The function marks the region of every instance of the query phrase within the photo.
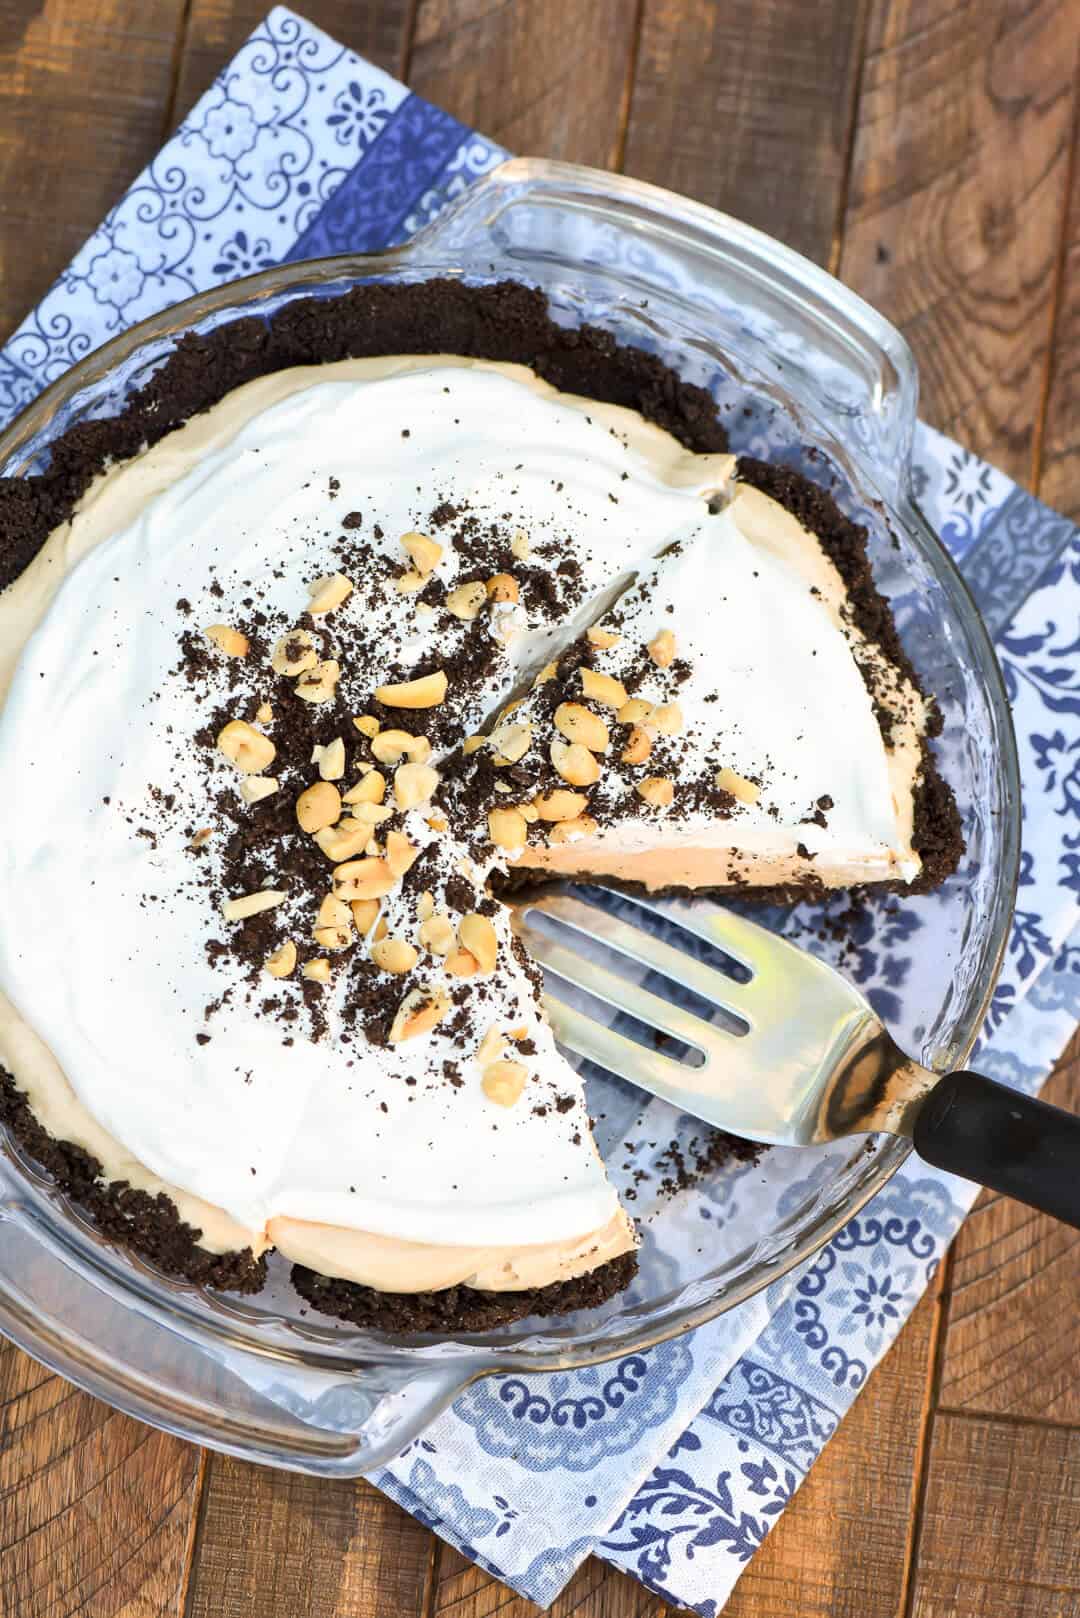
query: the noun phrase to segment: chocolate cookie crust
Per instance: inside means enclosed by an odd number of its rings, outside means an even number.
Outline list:
[[[637,1256],[629,1252],[578,1278],[536,1289],[486,1292],[459,1285],[435,1292],[411,1294],[389,1293],[326,1276],[299,1265],[292,1268],[291,1278],[296,1291],[316,1309],[360,1327],[402,1333],[427,1332],[449,1333],[491,1330],[531,1316],[552,1316],[599,1306],[625,1288],[637,1273]]]
[[[0,1066],[0,1121],[23,1149],[90,1218],[104,1236],[130,1249],[171,1276],[219,1290],[254,1293],[262,1289],[267,1274],[265,1257],[256,1258],[250,1248],[215,1255],[198,1245],[201,1232],[181,1220],[175,1204],[163,1194],[152,1195],[123,1181],[104,1181],[101,1162],[71,1142],[53,1139],[38,1122],[12,1076]]]
[[[131,458],[244,383],[287,368],[386,354],[443,353],[525,364],[558,389],[634,409],[694,451],[724,452],[728,440],[708,391],[681,380],[673,369],[640,349],[619,345],[611,333],[592,325],[570,328],[554,323],[542,292],[511,281],[478,288],[444,278],[410,285],[361,287],[337,298],[300,298],[269,318],[243,317],[207,333],[182,336],[171,355],[117,416],[77,423],[53,443],[49,468],[39,476],[0,479],[0,589],[11,583],[36,555],[53,529],[66,520],[93,479],[109,462]]]

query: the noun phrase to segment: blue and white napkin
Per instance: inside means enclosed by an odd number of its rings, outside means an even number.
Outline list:
[[[479,1381],[374,1482],[462,1552],[536,1602],[549,1604],[587,1554],[595,1552],[666,1598],[712,1618],[917,1302],[974,1196],[972,1187],[911,1161],[805,1270],[692,1336],[590,1371]],[[506,154],[290,12],[277,7],[261,25],[0,353],[0,421],[11,416],[74,361],[132,322],[200,289],[284,260],[388,246],[406,238]],[[1080,999],[1080,533],[998,472],[925,427],[916,444],[919,493],[925,511],[971,583],[996,636],[1018,733],[1025,798],[1024,852],[1016,923],[979,1058],[984,1071],[1029,1092],[1037,1089],[1075,1027]],[[903,939],[870,937],[859,950],[868,971],[904,972]]]

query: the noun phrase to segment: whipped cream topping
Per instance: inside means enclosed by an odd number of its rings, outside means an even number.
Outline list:
[[[521,1286],[575,1272],[633,1244],[590,1140],[579,1083],[557,1052],[499,917],[499,969],[476,992],[484,1011],[388,1051],[350,1037],[334,983],[323,993],[328,1030],[318,1043],[288,1031],[207,957],[206,942],[223,928],[206,882],[193,879],[189,833],[205,820],[208,781],[191,739],[207,720],[204,691],[176,676],[181,601],[192,622],[295,624],[312,578],[338,569],[361,533],[371,567],[339,614],[352,639],[340,691],[359,714],[377,687],[454,658],[483,635],[491,647],[483,674],[447,696],[456,740],[560,638],[595,615],[597,601],[661,546],[711,520],[705,501],[729,472],[728,458],[694,458],[629,412],[558,397],[524,370],[436,360],[360,361],[251,383],[135,461],[109,471],[0,604],[0,641],[14,651],[33,624],[0,720],[0,768],[11,783],[0,864],[0,981],[16,1013],[4,1020],[6,1047],[27,1053],[15,1076],[32,1093],[51,1095],[53,1116],[83,1115],[116,1146],[134,1184],[171,1186],[224,1212],[219,1229],[309,1253],[319,1227],[456,1251],[454,1280],[471,1273],[463,1249],[486,1253],[487,1273],[507,1276],[506,1246],[547,1253],[544,1265],[518,1264]],[[434,506],[458,513],[444,525],[439,591],[471,575],[484,532],[527,536],[518,574],[549,579],[472,623],[394,586],[405,564],[400,535],[429,528]],[[493,1025],[524,1030],[525,1100],[499,1108],[484,1094],[477,1051]],[[308,934],[320,895],[289,893],[281,919]],[[429,887],[460,871],[461,854],[445,836],[425,876]],[[358,1260],[334,1271],[394,1286],[395,1278]],[[16,1026],[19,1018],[48,1039],[36,1062]],[[417,915],[397,915],[385,904],[387,924],[416,936]],[[236,779],[222,759],[214,790],[235,791]],[[301,992],[266,980],[267,992]]]

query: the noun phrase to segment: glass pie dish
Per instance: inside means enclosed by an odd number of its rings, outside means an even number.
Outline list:
[[[864,303],[812,264],[752,228],[653,187],[572,166],[516,159],[481,181],[402,249],[292,264],[198,295],[143,322],[75,365],[0,437],[0,471],[18,477],[42,468],[57,436],[79,421],[116,413],[187,331],[207,331],[242,316],[265,317],[298,297],[333,297],[367,281],[408,282],[449,275],[478,285],[509,278],[542,288],[558,321],[599,325],[712,390],[735,451],[791,461],[830,486],[844,510],[867,525],[876,579],[891,601],[905,647],[944,712],[938,759],[960,805],[968,848],[958,872],[930,897],[870,900],[862,923],[886,937],[900,912],[919,936],[887,998],[891,1030],[929,1068],[963,1065],[995,987],[1011,919],[1018,865],[1019,789],[1009,714],[994,652],[968,591],[914,503],[909,469],[918,390],[913,358],[899,334]],[[0,1330],[41,1361],[116,1406],[166,1430],[247,1458],[328,1475],[365,1472],[387,1461],[471,1381],[486,1374],[569,1370],[627,1356],[699,1326],[757,1294],[812,1256],[894,1173],[910,1148],[894,1138],[867,1138],[816,1151],[771,1151],[757,1167],[732,1163],[690,1192],[638,1195],[631,1208],[644,1227],[641,1274],[630,1290],[597,1310],[450,1340],[369,1333],[311,1314],[292,1291],[285,1262],[272,1259],[268,1287],[254,1299],[212,1294],[169,1279],[103,1240],[9,1140],[0,1150]],[[589,1075],[591,1109],[603,1116],[597,1138],[618,1185],[631,1181],[625,1141],[642,1099],[606,1075]],[[672,1114],[661,1133],[682,1140],[693,1127]]]

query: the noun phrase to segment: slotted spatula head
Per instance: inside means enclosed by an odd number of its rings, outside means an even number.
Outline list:
[[[773,1144],[805,1145],[878,1129],[909,1135],[919,1106],[937,1078],[900,1052],[863,996],[834,969],[767,930],[704,900],[660,907],[634,899],[645,923],[658,916],[719,952],[726,960],[712,966],[581,896],[557,892],[524,899],[514,905],[516,931],[545,970],[545,999],[556,1036],[566,1047],[683,1110],[733,1134]],[[571,985],[687,1049],[687,1059],[628,1037],[584,1010]],[[667,979],[684,1003],[678,1004],[641,986],[642,969]],[[701,1014],[686,1008],[687,1000],[701,1002]]]

